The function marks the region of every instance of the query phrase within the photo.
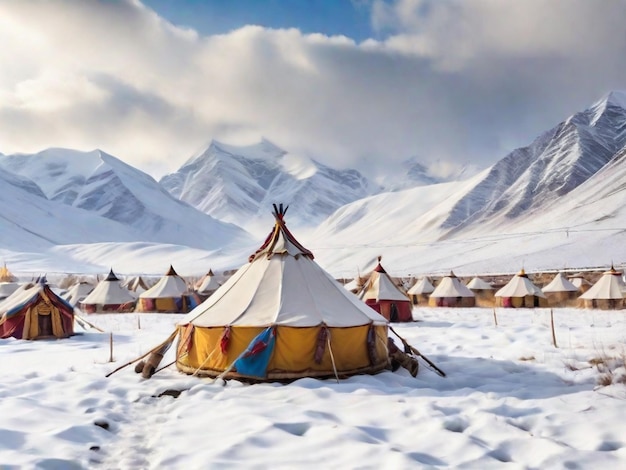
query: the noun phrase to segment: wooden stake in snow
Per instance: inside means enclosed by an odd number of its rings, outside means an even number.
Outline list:
[[[493,312],[493,314],[495,326],[498,326],[498,323],[496,314],[496,310],[494,307]]]
[[[556,339],[553,314],[553,309],[550,309],[551,326],[551,330],[552,334],[553,344],[555,348],[559,348],[558,347]]]
[[[109,362],[113,362],[113,335],[114,334],[110,333],[110,355]]]
[[[137,328],[140,329],[141,329],[140,317],[138,314],[137,319]]]

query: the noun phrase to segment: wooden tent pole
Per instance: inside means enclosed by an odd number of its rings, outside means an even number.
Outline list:
[[[389,329],[401,340],[403,344],[407,347],[415,354],[420,357],[438,373],[442,377],[446,377],[445,372],[438,368],[435,364],[422,354],[415,348],[411,345],[402,337],[389,325]]]
[[[178,330],[175,330],[165,341],[146,353],[137,358],[134,359],[128,362],[109,373],[104,376],[108,377],[122,369],[144,358],[154,352],[158,350],[168,343],[172,342],[175,338],[178,333]]]

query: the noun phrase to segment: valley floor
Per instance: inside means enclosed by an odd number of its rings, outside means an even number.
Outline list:
[[[567,309],[553,309],[557,347],[553,346],[549,309],[496,310],[488,309],[414,309],[415,323],[394,325],[394,329],[448,374],[446,378],[439,377],[423,363],[416,379],[405,370],[353,377],[344,381],[303,379],[288,385],[274,384],[246,385],[232,380],[226,385],[184,375],[169,367],[146,382],[129,367],[105,379],[104,375],[166,339],[181,315],[90,315],[88,320],[113,334],[113,364],[110,360],[109,334],[86,332],[65,340],[32,342],[0,339],[0,469],[51,469],[96,468],[110,469],[297,468],[607,468],[626,468],[625,401],[626,312]],[[186,390],[177,398],[157,395],[168,389]],[[170,350],[163,363],[172,361]]]

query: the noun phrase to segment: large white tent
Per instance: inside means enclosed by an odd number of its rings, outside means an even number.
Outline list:
[[[290,379],[308,376],[339,376],[375,372],[387,366],[387,320],[355,297],[313,260],[313,254],[299,243],[288,230],[283,219],[284,213],[282,208],[275,210],[276,225],[266,241],[235,274],[210,297],[186,316],[180,325],[181,340],[177,365],[183,371],[208,375],[242,376],[260,379]],[[250,372],[239,359],[246,356],[245,351],[256,351],[260,335],[267,335],[265,346],[271,348],[263,372]]]

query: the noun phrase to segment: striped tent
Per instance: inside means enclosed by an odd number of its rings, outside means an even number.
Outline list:
[[[52,291],[45,281],[43,281],[18,291],[0,303],[0,338],[14,337],[20,339],[28,339],[63,338],[74,334],[74,308],[67,302]]]
[[[378,257],[378,264],[374,269],[359,296],[364,302],[391,322],[404,322],[413,321],[411,301],[405,292],[400,289],[382,266],[381,263],[381,257]]]

